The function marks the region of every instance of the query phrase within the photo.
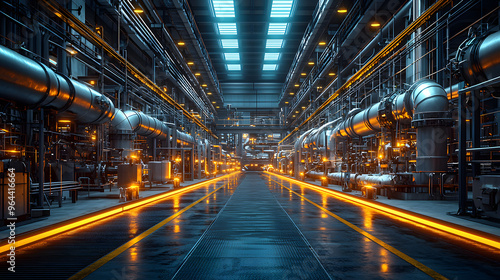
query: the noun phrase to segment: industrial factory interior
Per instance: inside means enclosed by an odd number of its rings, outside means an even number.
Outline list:
[[[0,196],[2,224],[0,231],[0,279],[245,279],[500,279],[500,0],[36,0],[0,0]]]

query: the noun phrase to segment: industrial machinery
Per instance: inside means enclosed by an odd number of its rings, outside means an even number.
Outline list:
[[[180,118],[168,108],[154,96],[130,97],[132,88],[138,88],[138,82],[148,82],[143,80],[128,80],[128,89],[117,88],[114,92],[128,96],[126,102],[110,94],[110,90],[103,86],[104,80],[118,79],[119,74],[97,78],[77,80],[64,72],[68,72],[66,68],[55,65],[53,55],[58,55],[61,64],[71,61],[76,65],[87,65],[68,57],[66,52],[50,51],[50,58],[44,53],[47,60],[32,59],[0,44],[0,98],[2,102],[2,156],[21,163],[23,167],[15,169],[24,177],[18,180],[18,216],[29,215],[31,202],[34,207],[43,208],[44,204],[52,201],[51,196],[58,195],[60,203],[63,192],[69,191],[75,202],[77,190],[103,190],[115,186],[126,189],[126,195],[129,199],[137,197],[139,189],[148,181],[160,183],[174,183],[174,172],[178,172],[180,180],[193,180],[229,170],[225,163],[229,161],[221,150],[211,144],[214,138],[200,127],[196,129],[182,113]],[[33,42],[37,47],[44,48],[39,42]],[[51,187],[59,186],[57,193]],[[2,196],[2,201],[7,202],[6,197]]]
[[[400,87],[383,85],[383,95],[367,98],[363,106],[358,107],[347,97],[336,102],[341,118],[324,119],[321,126],[303,130],[296,136],[292,146],[286,141],[278,148],[276,170],[302,180],[306,179],[323,180],[342,186],[343,191],[363,190],[367,197],[374,198],[376,193],[392,198],[409,199],[459,199],[458,188],[473,189],[474,214],[498,218],[500,198],[498,170],[498,128],[500,121],[498,110],[500,104],[498,100],[500,67],[497,57],[500,52],[500,33],[496,27],[486,31],[482,28],[470,29],[468,37],[459,47],[454,57],[450,56],[449,64],[457,80],[455,84],[447,87],[431,79],[424,78]],[[464,153],[463,158],[459,158],[461,148]]]

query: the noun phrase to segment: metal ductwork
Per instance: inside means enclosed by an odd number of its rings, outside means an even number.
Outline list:
[[[500,30],[487,36],[475,38],[471,41],[468,42],[465,51],[457,51],[459,70],[466,83],[470,85],[476,84],[500,76]]]
[[[43,64],[25,57],[3,46],[0,46],[0,98],[1,98],[31,107],[47,107],[56,109],[60,112],[67,111],[75,114],[77,120],[82,123],[102,123],[111,119],[115,113],[115,109],[113,104],[109,98],[80,83],[61,75],[57,74],[51,69]]]
[[[433,81],[424,79],[413,84],[409,90],[399,95],[394,95],[374,104],[367,108],[347,117],[347,119],[339,124],[332,132],[330,140],[334,144],[335,138],[342,137],[360,137],[370,135],[379,132],[383,126],[390,127],[397,120],[412,120],[412,124],[417,130],[417,164],[416,169],[418,173],[414,176],[417,184],[424,184],[428,180],[422,172],[447,171],[447,136],[448,132],[445,127],[451,125],[451,120],[449,116],[447,95],[443,87]]]

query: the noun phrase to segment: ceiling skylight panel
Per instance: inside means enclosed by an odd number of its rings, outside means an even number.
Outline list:
[[[289,17],[290,15],[291,10],[293,2],[293,0],[273,0],[272,4],[271,13],[270,17]]]
[[[237,35],[237,32],[236,23],[218,23],[217,26],[218,26],[219,34],[222,35]]]
[[[237,48],[239,47],[237,39],[221,39],[222,47],[225,48]]]
[[[214,10],[216,18],[217,17],[235,17],[233,0],[212,0]]]
[[[272,71],[276,70],[278,65],[276,64],[263,64],[263,70],[266,71]]]
[[[268,35],[285,35],[288,24],[289,23],[271,23],[269,24]]]
[[[227,69],[231,71],[237,71],[241,70],[241,65],[239,64],[227,64]]]
[[[224,53],[224,56],[225,60],[240,60],[240,56],[239,53]]]
[[[265,53],[264,59],[265,61],[269,61],[278,60],[280,55],[280,53]]]
[[[266,48],[281,48],[283,43],[283,39],[267,39],[266,44]]]

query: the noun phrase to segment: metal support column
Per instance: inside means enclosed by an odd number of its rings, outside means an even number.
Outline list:
[[[195,144],[193,144],[191,149],[190,156],[190,175],[189,179],[190,181],[194,180],[194,158],[195,148]]]
[[[44,201],[44,176],[45,150],[44,145],[45,147],[44,140],[44,109],[40,108],[39,130],[39,190],[38,205],[39,207],[43,207]]]
[[[481,122],[480,115],[481,111],[480,100],[480,90],[475,90],[471,92],[472,102],[472,119],[471,124],[472,148],[480,148],[480,136]],[[473,178],[480,175],[480,164],[477,162],[472,162],[472,176]],[[479,160],[479,151],[472,151],[472,160]]]
[[[458,165],[459,178],[458,182],[459,188],[459,204],[458,215],[463,215],[467,214],[467,173],[466,150],[467,146],[466,143],[467,139],[466,134],[466,115],[467,111],[466,106],[466,92],[459,92],[458,109],[458,134],[459,150],[458,159],[459,167]]]

